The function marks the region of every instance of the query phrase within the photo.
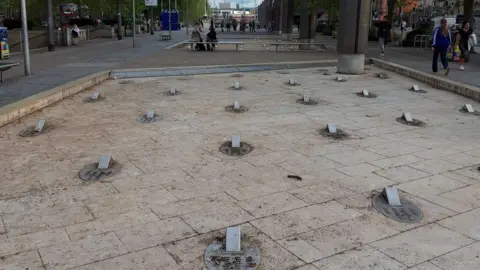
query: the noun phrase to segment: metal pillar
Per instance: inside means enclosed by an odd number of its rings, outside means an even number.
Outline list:
[[[185,16],[186,20],[185,18],[186,31],[187,37],[189,33],[188,29],[189,25],[188,19],[189,21],[188,16],[188,0],[186,0],[186,11]]]
[[[168,22],[169,34],[171,38],[171,0],[169,0],[168,5]]]
[[[23,46],[24,62],[24,66],[25,76],[31,76],[30,65],[29,44],[28,33],[27,17],[26,10],[26,0],[20,0],[21,12],[22,30]]]
[[[283,21],[284,21],[283,18],[283,8],[284,4],[283,2],[285,1],[281,0],[280,0],[280,4],[278,8],[279,8],[279,16],[278,20],[279,20],[278,24],[277,28],[278,26],[278,34],[281,35],[282,35]]]
[[[121,8],[120,9],[121,0],[117,0],[117,13],[118,27],[117,36],[118,40],[122,40],[123,38],[123,36],[121,32],[122,23]]]
[[[150,9],[150,26],[149,24],[150,30],[150,34],[153,35],[154,35],[154,13],[153,6],[151,6]]]
[[[294,5],[295,1],[293,0],[288,0],[287,5],[287,11],[288,13],[286,19],[287,20],[286,25],[287,40],[291,40],[291,36],[293,32],[293,18],[295,9]]]
[[[132,26],[133,42],[133,48],[135,48],[136,44],[136,24],[135,7],[135,0],[132,0]]]
[[[353,5],[351,0],[340,0],[340,18],[343,18],[339,21],[338,32],[337,50],[339,54],[337,69],[337,73],[352,74],[362,74],[364,71],[364,61],[367,48],[369,24],[369,18],[371,10],[371,0],[357,0],[355,4]]]
[[[309,7],[308,9],[309,1],[307,0],[300,0],[300,23],[299,27],[300,41],[302,43],[311,43],[309,32],[309,27],[310,23],[309,16]],[[307,46],[301,45],[300,48],[305,48],[309,46]]]
[[[47,14],[48,20],[47,18],[48,30],[48,51],[54,51],[55,49],[55,41],[53,16],[52,5],[52,0],[47,0]]]

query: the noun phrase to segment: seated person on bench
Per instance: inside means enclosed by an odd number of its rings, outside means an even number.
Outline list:
[[[199,42],[197,43],[196,43],[195,48],[197,51],[201,51],[201,50],[205,51],[205,45],[202,43],[200,42],[203,42],[200,32],[202,32],[201,28],[199,23],[197,22],[193,31],[192,32],[191,37],[191,41],[194,42]]]
[[[210,31],[207,35],[207,42],[216,42],[218,41],[217,38],[215,29],[212,27],[211,26]],[[207,50],[209,51],[213,51],[215,48],[215,44],[207,44]]]

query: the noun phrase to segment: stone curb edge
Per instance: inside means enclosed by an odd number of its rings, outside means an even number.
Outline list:
[[[394,72],[401,75],[414,79],[432,86],[436,88],[444,90],[458,94],[476,101],[480,103],[480,88],[473,86],[461,83],[447,78],[443,78],[438,76],[397,64],[379,59],[375,58],[370,58],[370,63],[377,67]]]
[[[110,71],[104,71],[96,73],[87,76],[67,83],[37,94],[31,96],[0,108],[0,127],[41,109],[91,87],[104,81],[109,79]]]
[[[119,79],[126,78],[164,77],[165,76],[179,76],[196,75],[220,73],[247,72],[253,72],[274,70],[289,69],[314,68],[335,66],[338,60],[323,60],[321,61],[309,61],[287,62],[263,63],[250,64],[228,65],[193,66],[178,67],[156,68],[136,69],[114,70],[110,73],[110,77]]]

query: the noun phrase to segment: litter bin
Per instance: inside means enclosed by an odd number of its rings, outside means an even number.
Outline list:
[[[0,27],[0,59],[5,59],[9,58],[9,54],[8,37],[8,29],[5,27]]]

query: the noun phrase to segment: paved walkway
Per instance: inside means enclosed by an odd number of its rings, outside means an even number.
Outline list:
[[[392,73],[390,79],[382,80],[373,77],[379,70],[373,66],[365,75],[348,77],[348,82],[334,82],[335,75],[326,76],[316,69],[291,70],[289,74],[266,72],[193,76],[188,79],[175,77],[109,80],[96,87],[105,98],[97,102],[83,103],[89,92],[80,93],[1,128],[0,153],[0,269],[91,270],[95,269],[204,270],[204,251],[214,239],[224,239],[226,226],[241,226],[243,244],[253,243],[261,249],[260,270],[336,270],[357,269],[380,270],[480,270],[480,173],[477,169],[480,157],[480,118],[461,113],[457,109],[469,100],[463,97],[422,85],[429,93],[419,94],[406,90],[415,81]],[[385,217],[372,207],[371,198],[380,188],[396,185],[403,197],[421,207],[423,214],[421,221],[414,223],[401,223]],[[85,165],[95,163],[104,153],[110,153],[122,170],[101,181],[81,181],[77,174]],[[218,148],[235,134],[255,148],[244,157],[225,156]],[[44,119],[54,128],[33,138],[18,137],[18,132],[38,119]],[[331,122],[351,135],[350,139],[337,141],[321,136],[318,131]],[[413,127],[396,122],[403,110],[409,110],[414,118],[427,122],[427,127]],[[135,120],[151,107],[162,119],[153,123],[139,123]],[[243,114],[225,112],[235,99],[248,108]],[[295,102],[305,94],[320,103],[316,106],[306,106]],[[378,98],[362,98],[353,94],[366,88]],[[228,90],[235,79],[245,88],[240,91]],[[177,96],[162,95],[172,87],[182,92]],[[284,85],[292,76],[301,86]],[[299,175],[302,180],[292,179],[287,175]]]
[[[0,85],[0,107],[18,100],[90,74],[96,72],[109,68],[117,68],[127,62],[162,49],[165,47],[181,41],[187,38],[185,32],[172,32],[172,40],[168,41],[159,41],[158,34],[152,36],[148,35],[140,36],[137,41],[137,48],[132,48],[132,38],[127,38],[121,41],[115,40],[101,40],[93,41],[75,48],[63,48],[59,47],[57,51],[51,53],[47,52],[36,53],[32,53],[31,58],[31,68],[33,75],[30,77],[23,77],[23,56],[21,55],[16,55],[9,60],[21,62],[22,65],[11,70],[5,73],[6,77],[6,82]]]
[[[386,50],[385,60],[426,72],[432,73],[432,51],[424,50],[417,48],[391,47],[387,47]],[[466,71],[459,71],[459,63],[450,63],[451,71],[448,77],[453,80],[475,86],[480,87],[480,76],[478,76],[480,69],[480,55],[472,54],[470,62],[466,64]],[[381,58],[379,54],[379,49],[378,49],[373,43],[368,52],[367,57],[372,57]],[[439,76],[443,76],[443,69],[439,60]]]

